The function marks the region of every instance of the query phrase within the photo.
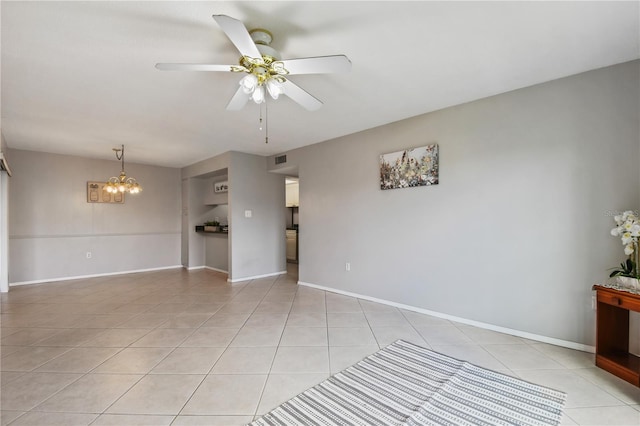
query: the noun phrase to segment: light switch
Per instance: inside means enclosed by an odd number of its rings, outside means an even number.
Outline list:
[[[252,210],[245,210],[245,218],[251,218],[252,216]]]

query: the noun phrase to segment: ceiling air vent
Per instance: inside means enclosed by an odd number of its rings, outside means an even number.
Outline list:
[[[287,158],[286,155],[275,156],[275,163],[276,165],[285,163],[287,162]]]

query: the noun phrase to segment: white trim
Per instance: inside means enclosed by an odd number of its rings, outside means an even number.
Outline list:
[[[283,271],[272,273],[241,278],[235,279],[227,279],[228,282],[236,282],[245,281],[262,278],[274,276],[278,275],[282,275],[287,273],[286,269],[285,271]]]
[[[228,271],[226,270],[216,268],[208,266],[206,266],[203,268],[210,270],[223,273],[228,274]]]
[[[53,278],[29,281],[17,282],[10,283],[10,286],[15,286],[53,282],[72,280],[90,278],[127,274],[144,272],[148,272],[172,269],[184,268],[181,264],[172,266],[153,268],[133,270],[87,275],[67,277]]]
[[[187,271],[192,271],[205,269],[205,266],[197,266],[195,267],[185,267],[185,269],[189,270]]]
[[[586,352],[595,353],[595,347],[574,342],[554,338],[535,334],[490,324],[467,319],[403,304],[354,293],[300,281],[297,281],[299,285],[357,298],[387,305],[448,320],[481,328],[512,335],[532,340]]]

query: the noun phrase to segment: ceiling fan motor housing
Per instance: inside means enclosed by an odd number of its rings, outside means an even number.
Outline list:
[[[273,36],[269,31],[262,29],[254,29],[249,32],[251,37],[259,51],[263,56],[267,56],[272,58],[277,61],[281,59],[279,52],[270,46],[271,41],[273,40]]]

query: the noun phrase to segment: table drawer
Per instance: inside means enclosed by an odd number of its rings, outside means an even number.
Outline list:
[[[640,311],[640,302],[637,298],[621,296],[616,294],[611,294],[603,292],[598,292],[598,296],[597,298],[598,302],[605,303],[611,305],[620,307],[629,310],[636,311]]]

